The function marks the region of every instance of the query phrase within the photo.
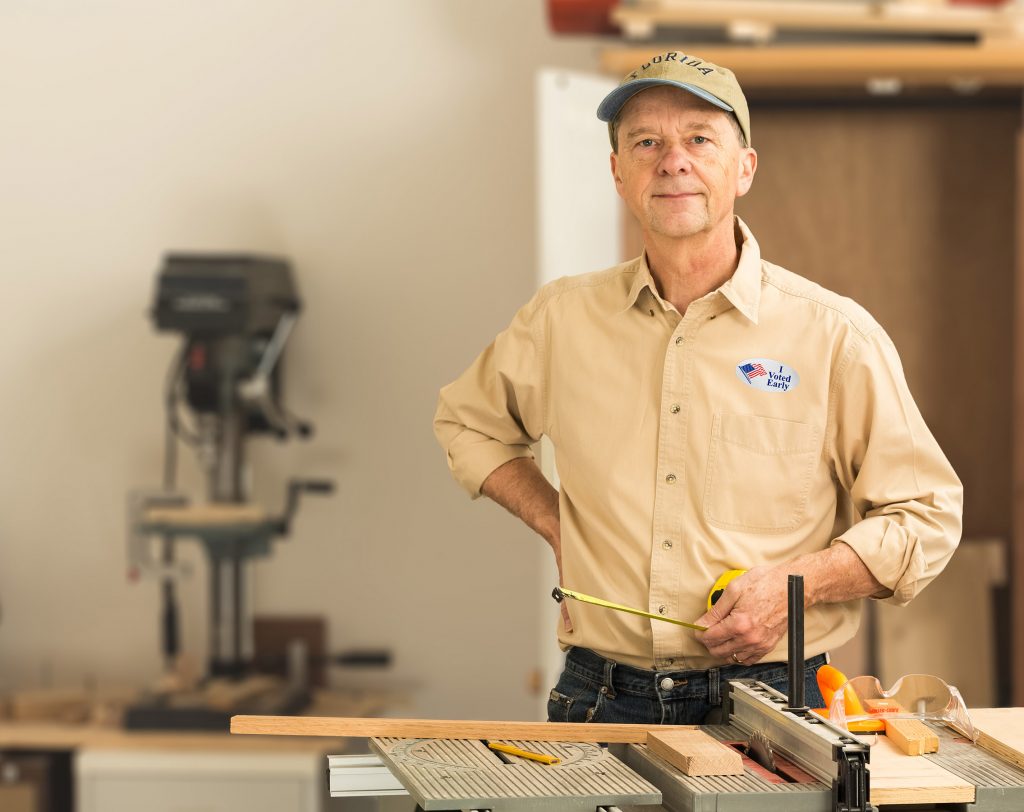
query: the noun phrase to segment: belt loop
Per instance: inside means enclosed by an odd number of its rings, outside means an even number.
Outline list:
[[[722,703],[720,685],[720,671],[718,667],[707,670],[708,690],[708,701],[710,706],[720,706]]]
[[[616,695],[613,680],[613,673],[616,666],[616,662],[608,659],[606,659],[604,665],[604,685],[607,689],[606,694],[607,698],[614,699]]]

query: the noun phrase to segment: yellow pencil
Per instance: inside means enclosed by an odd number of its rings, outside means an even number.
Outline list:
[[[509,745],[488,742],[488,747],[493,750],[517,756],[545,764],[551,765],[560,763],[560,759],[553,756],[528,751]]]

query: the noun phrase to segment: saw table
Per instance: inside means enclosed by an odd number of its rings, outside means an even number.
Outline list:
[[[332,796],[409,794],[422,810],[490,810],[494,812],[593,812],[600,809],[628,812],[849,812],[878,809],[948,809],[966,812],[1021,812],[1024,808],[1024,708],[975,711],[974,722],[981,734],[977,745],[937,723],[928,723],[941,739],[938,753],[906,757],[884,737],[852,736],[815,717],[796,722],[785,708],[786,697],[759,683],[736,681],[729,684],[727,724],[700,727],[717,740],[740,749],[757,729],[770,742],[776,764],[774,773],[745,756],[742,775],[689,777],[650,751],[635,726],[490,722],[437,722],[409,720],[270,717],[234,717],[232,732],[368,737],[375,755],[330,757],[330,779]],[[493,753],[483,744],[486,738],[562,759],[556,766]],[[586,738],[590,732],[615,741],[604,747]],[[557,737],[574,738],[575,742],[550,740]]]
[[[889,738],[854,735],[803,706],[803,581],[800,575],[789,575],[789,697],[758,681],[728,681],[723,702],[723,725],[702,726],[697,738],[735,764],[737,755],[728,746],[746,754],[732,775],[684,773],[648,747],[657,744],[659,753],[684,766],[691,764],[676,746],[665,750],[665,737],[648,733],[669,732],[669,740],[693,739],[694,726],[676,727],[690,734],[672,734],[669,726],[391,720],[306,720],[283,717],[233,717],[230,729],[235,733],[367,736],[380,760],[359,756],[354,762],[338,756],[330,759],[331,795],[411,794],[422,812],[600,812],[646,810],[653,812],[876,812],[881,807],[982,812],[1024,812],[1024,711],[976,713],[977,743],[936,722],[927,723],[941,740],[935,754],[908,756],[896,750]],[[496,754],[483,740],[515,747],[528,758]],[[555,764],[538,763],[545,755],[560,760]],[[598,742],[616,743],[605,749]]]

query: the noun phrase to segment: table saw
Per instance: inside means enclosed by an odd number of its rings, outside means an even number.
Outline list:
[[[530,723],[368,719],[299,719],[284,717],[233,717],[230,730],[237,733],[356,736],[368,737],[375,756],[333,757],[329,760],[331,796],[379,795],[407,792],[424,812],[488,811],[493,812],[612,812],[873,812],[884,807],[982,812],[1024,812],[1024,709],[995,710],[941,717],[929,716],[928,725],[939,741],[936,753],[910,756],[898,751],[887,736],[858,734],[804,706],[803,585],[801,576],[789,576],[788,632],[790,697],[754,679],[727,682],[721,724],[698,726]],[[674,764],[686,764],[686,754],[665,746],[665,732],[688,730],[683,738],[697,738],[735,764],[732,773],[678,769]],[[524,757],[492,751],[488,743],[516,747]],[[923,708],[936,696],[919,695],[905,704]],[[936,678],[926,677],[917,684],[940,683]],[[545,757],[558,759],[556,764],[538,762]]]
[[[938,753],[907,757],[882,736],[852,735],[813,713],[791,713],[785,696],[760,683],[739,680],[728,683],[725,723],[700,727],[718,741],[743,750],[757,732],[766,739],[776,766],[774,773],[745,754],[742,775],[689,777],[652,752],[632,730],[644,726],[572,724],[281,717],[234,717],[231,730],[237,733],[360,736],[369,738],[373,755],[329,758],[331,794],[338,797],[408,794],[422,810],[490,810],[494,812],[612,812],[865,812],[876,809],[948,809],[960,812],[1023,812],[1024,800],[1024,709],[976,710],[972,715],[981,734],[977,744],[939,723],[928,723],[941,739]],[[486,739],[561,758],[560,764],[547,765],[496,753],[485,747]],[[620,740],[603,747],[596,737]]]

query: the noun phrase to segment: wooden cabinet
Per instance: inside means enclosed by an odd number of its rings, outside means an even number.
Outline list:
[[[0,809],[4,812],[58,812],[69,807],[71,800],[71,768],[68,753],[23,751],[8,752],[0,749]]]
[[[81,812],[135,812],[144,808],[148,812],[270,812],[321,812],[324,805],[326,778],[326,759],[317,753],[233,753],[218,751],[165,752],[138,750],[84,750],[78,752],[75,761],[76,811]]]
[[[320,737],[244,736],[204,732],[133,732],[98,726],[0,722],[0,767],[6,758],[18,758],[25,764],[37,762],[46,754],[48,774],[44,781],[50,797],[42,797],[43,806],[24,789],[29,782],[11,782],[6,797],[0,782],[0,810],[18,809],[13,802],[37,804],[29,810],[93,812],[249,812],[292,810],[296,812],[320,812],[327,807],[327,754],[347,752],[347,743],[341,739]],[[66,773],[62,783],[54,779]]]
[[[942,95],[930,98],[863,99],[840,104],[752,102],[753,140],[759,154],[759,168],[751,193],[738,201],[737,210],[756,234],[764,257],[861,303],[882,324],[899,350],[907,381],[928,424],[965,485],[964,537],[1011,537],[1011,493],[1014,367],[1013,348],[1015,253],[1016,140],[1021,114],[1019,96],[969,104]]]

